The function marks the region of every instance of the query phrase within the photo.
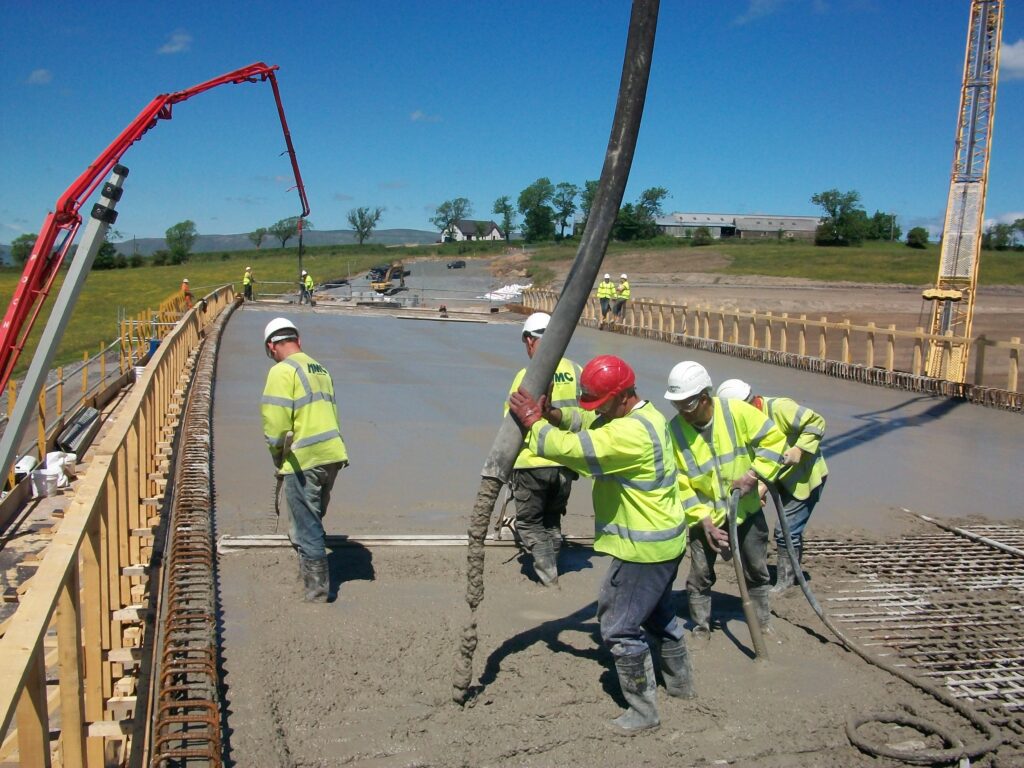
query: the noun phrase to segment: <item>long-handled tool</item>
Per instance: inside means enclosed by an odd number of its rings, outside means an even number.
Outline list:
[[[739,500],[741,496],[739,489],[735,489],[731,492],[728,516],[729,533],[732,558],[736,573],[744,615],[755,651],[755,661],[768,660],[768,651],[764,640],[761,626],[747,588],[738,538],[737,515]]]

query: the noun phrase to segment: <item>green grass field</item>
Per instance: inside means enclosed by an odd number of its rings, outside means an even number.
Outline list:
[[[56,356],[56,365],[79,361],[85,351],[93,353],[117,337],[119,307],[130,317],[154,307],[177,290],[183,277],[188,277],[195,297],[230,282],[240,291],[244,267],[253,266],[259,293],[261,281],[297,284],[298,251],[296,247],[285,249],[262,248],[258,251],[196,254],[187,265],[138,268],[91,272]],[[648,243],[611,243],[609,255],[635,254],[638,272],[644,271],[645,256],[656,256],[662,266],[677,255],[682,263],[697,255],[727,256],[727,265],[721,270],[729,274],[798,277],[828,281],[929,285],[935,281],[938,268],[939,246],[917,251],[899,243],[871,243],[857,248],[823,248],[803,243],[730,241],[693,249],[667,237]],[[482,242],[398,248],[387,248],[377,245],[304,248],[303,265],[318,283],[360,274],[375,264],[422,257],[450,258],[498,255],[505,251],[505,243]],[[1024,285],[1024,253],[1009,251],[984,251],[981,258],[980,285]],[[543,245],[531,250],[530,270],[533,281],[541,286],[554,279],[553,263],[572,261],[579,243],[568,241],[557,245]],[[24,371],[64,274],[60,273],[21,358],[16,375]],[[5,308],[22,273],[18,268],[0,268],[0,301]],[[267,288],[268,292],[280,292],[282,287]]]

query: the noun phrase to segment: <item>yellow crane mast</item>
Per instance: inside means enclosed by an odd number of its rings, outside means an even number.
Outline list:
[[[935,287],[924,291],[923,297],[933,302],[930,334],[937,336],[955,337],[955,341],[930,340],[926,368],[928,376],[959,382],[965,382],[968,361],[982,237],[992,131],[994,119],[1004,10],[1004,0],[971,0],[970,18],[952,172],[942,237],[939,270]]]

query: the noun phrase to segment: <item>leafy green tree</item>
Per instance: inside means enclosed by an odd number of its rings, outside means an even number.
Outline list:
[[[826,214],[816,233],[815,242],[819,245],[839,245],[843,246],[860,244],[867,231],[867,216],[860,204],[859,192],[852,190],[845,193],[834,188],[811,196],[811,202],[822,207]]]
[[[599,184],[598,180],[586,180],[584,186],[580,193],[581,202],[580,203],[580,210],[583,221],[582,223],[584,229],[588,220],[595,199]]]
[[[359,245],[362,245],[365,240],[371,235],[377,224],[384,210],[381,206],[372,209],[368,207],[360,207],[355,209],[350,210],[347,215],[347,220],[354,231]]]
[[[502,217],[502,227],[506,242],[510,241],[510,234],[513,227],[513,223],[515,211],[511,204],[509,196],[503,196],[495,200],[491,212]]]
[[[1022,240],[1024,240],[1024,218],[1019,218],[1014,221],[1012,225],[1015,230],[1020,233]]]
[[[982,242],[982,247],[991,250],[1006,250],[1012,247],[1014,227],[1010,224],[997,223],[990,226],[983,235]]]
[[[902,230],[896,223],[896,218],[895,214],[884,213],[877,210],[869,221],[868,230],[865,235],[865,239],[872,240],[900,240],[902,236]]]
[[[93,270],[101,270],[120,269],[128,266],[128,262],[127,257],[119,253],[111,240],[115,238],[122,238],[121,233],[113,229],[108,229],[104,241],[98,250],[92,266]]]
[[[30,256],[33,248],[37,239],[37,235],[33,234],[22,234],[13,240],[10,246],[10,251],[13,262],[18,265],[24,265]]]
[[[259,227],[248,235],[248,237],[253,243],[258,250],[268,233],[267,228],[263,227]]]
[[[279,240],[283,249],[286,245],[287,241],[298,234],[299,228],[300,217],[294,216],[279,220],[268,228],[267,233]],[[308,220],[304,220],[302,224],[304,229],[313,229],[313,223]]]
[[[172,263],[179,264],[187,262],[192,247],[197,236],[197,232],[194,222],[190,220],[186,220],[173,225],[165,231],[165,239],[172,256]]]
[[[690,242],[692,246],[703,246],[711,244],[713,241],[713,237],[708,227],[704,226],[700,226],[695,229]]]
[[[923,227],[914,227],[908,232],[906,240],[906,246],[914,248],[923,249],[927,247],[929,238],[928,231]]]
[[[458,221],[469,217],[472,213],[472,207],[470,201],[462,196],[445,202],[435,209],[435,216],[429,220],[441,233],[443,239],[451,239],[453,232],[454,226]]]
[[[138,268],[143,266],[145,260],[140,254],[136,253],[129,257],[128,261],[131,268]]]
[[[652,223],[656,217],[663,215],[662,202],[669,194],[667,189],[663,187],[652,187],[642,191],[637,201],[636,208],[644,214]]]
[[[555,190],[551,181],[546,177],[542,177],[520,192],[517,204],[518,212],[524,217],[523,234],[526,242],[535,242],[553,239],[555,234],[554,211],[550,204],[554,196]]]
[[[577,210],[575,199],[579,194],[579,189],[576,185],[566,182],[562,182],[556,185],[552,200],[554,207],[556,221],[560,226],[559,236],[564,238],[564,232],[569,220]]]

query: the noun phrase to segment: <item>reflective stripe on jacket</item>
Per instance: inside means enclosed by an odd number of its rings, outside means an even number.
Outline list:
[[[785,448],[785,437],[772,421],[758,409],[740,400],[713,397],[712,446],[708,444],[700,432],[678,415],[669,424],[678,471],[679,496],[689,524],[694,524],[709,515],[716,526],[722,526],[727,520],[731,484],[752,467],[761,478],[774,482],[782,469],[782,453]],[[760,509],[760,499],[755,491],[741,497],[737,513],[737,522],[741,523],[746,517]]]
[[[629,300],[631,295],[629,281],[623,280],[616,289],[616,296],[618,299]]]
[[[614,298],[616,292],[615,287],[613,282],[609,280],[610,281],[603,281],[598,284],[597,293],[597,299],[606,298]]]
[[[785,469],[778,480],[795,499],[806,500],[811,492],[821,484],[828,471],[825,461],[820,451],[820,443],[824,436],[826,427],[825,419],[819,414],[787,397],[761,397],[763,410],[786,437],[786,447],[798,446],[804,454],[799,464]]]
[[[294,432],[291,448],[280,469],[287,474],[348,459],[346,448],[341,435],[332,380],[327,370],[305,353],[297,352],[272,367],[268,375],[261,403],[261,412],[264,434],[273,457],[279,457],[287,431]]]
[[[556,367],[550,391],[551,407],[561,409],[563,428],[578,431],[582,425],[581,415],[582,411],[577,404],[580,394],[579,380],[581,373],[581,367],[570,360],[563,358]],[[524,442],[514,464],[515,469],[559,466],[558,462],[538,457]],[[522,368],[514,379],[510,391],[510,395],[518,390],[526,373],[526,368]],[[508,413],[509,407],[506,399],[504,413]]]
[[[556,428],[542,420],[534,424],[527,436],[529,446],[536,454],[553,460],[579,473],[593,478],[592,498],[595,518],[595,550],[631,562],[663,562],[680,556],[686,548],[686,523],[676,487],[676,465],[665,419],[651,403],[645,402],[624,417],[608,420],[598,417],[588,429],[573,433]]]

